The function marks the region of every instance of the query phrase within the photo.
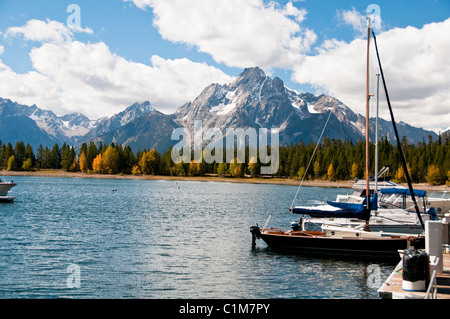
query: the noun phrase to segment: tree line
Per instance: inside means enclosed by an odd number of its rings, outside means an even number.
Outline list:
[[[196,176],[215,174],[220,176],[239,177],[247,176],[259,177],[261,163],[249,163],[248,155],[245,163],[224,163],[208,163],[204,162],[174,163],[171,157],[171,148],[162,154],[153,149],[134,152],[127,146],[89,142],[82,144],[78,151],[65,143],[60,147],[57,143],[51,148],[40,145],[35,153],[31,146],[22,142],[3,144],[0,140],[0,169],[12,170],[61,169],[70,172],[78,172],[104,174],[163,175]],[[272,176],[283,178],[334,180],[345,180],[365,178],[365,142],[354,142],[325,138],[320,145],[301,143],[279,147],[279,170]],[[409,173],[414,183],[428,182],[433,185],[450,184],[450,134],[446,133],[434,140],[430,138],[414,145],[404,137],[400,143],[406,158]],[[406,180],[397,146],[390,143],[384,136],[378,143],[379,168],[389,166],[390,177],[397,182],[405,182]],[[371,161],[370,166],[372,176],[374,171],[375,146],[372,142],[370,146]]]

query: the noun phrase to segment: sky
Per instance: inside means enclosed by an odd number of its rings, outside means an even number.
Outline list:
[[[149,101],[159,111],[169,114],[185,103],[193,100],[211,83],[228,84],[247,67],[260,67],[271,77],[279,76],[292,91],[333,95],[356,112],[365,115],[365,91],[367,15],[372,19],[387,85],[396,120],[440,133],[450,128],[450,65],[448,57],[450,50],[450,0],[392,0],[388,1],[336,0],[97,0],[0,0],[0,97],[50,110],[58,115],[79,112],[93,119],[116,114],[135,102]],[[370,92],[376,96],[378,66],[372,39],[370,53]],[[380,117],[389,119],[385,95],[380,93]],[[371,100],[371,116],[375,115],[375,99]]]

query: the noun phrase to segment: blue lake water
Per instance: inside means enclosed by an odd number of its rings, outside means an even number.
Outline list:
[[[361,261],[319,256],[307,256],[271,251],[262,240],[257,241],[257,248],[252,248],[249,227],[257,223],[262,227],[271,214],[270,227],[287,227],[297,218],[288,211],[297,190],[295,186],[183,181],[159,181],[104,179],[13,177],[17,185],[12,191],[17,200],[12,204],[0,204],[0,298],[144,298],[148,299],[195,298],[290,298],[315,299],[346,298],[369,299],[378,298],[377,283],[381,284],[394,269],[395,263],[379,261]],[[303,187],[300,191],[302,201],[331,199],[350,191],[346,189]],[[379,269],[374,286],[371,270],[375,265]]]

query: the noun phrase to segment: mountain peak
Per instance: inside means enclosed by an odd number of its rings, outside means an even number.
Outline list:
[[[263,70],[260,68],[256,66],[256,67],[245,68],[243,72],[240,74],[243,76],[255,76],[264,77],[266,76]]]
[[[154,109],[150,102],[149,101],[145,101],[141,103],[137,102],[133,104],[128,107],[122,112],[121,113],[133,111],[136,111],[142,114],[148,113],[154,110]]]
[[[251,68],[246,68],[235,80],[231,85],[231,87],[237,87],[250,88],[255,87],[258,83],[262,83],[267,77],[263,70],[258,67],[253,67]]]

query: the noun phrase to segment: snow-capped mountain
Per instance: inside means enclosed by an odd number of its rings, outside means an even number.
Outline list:
[[[174,114],[166,115],[153,108],[150,102],[135,103],[116,115],[93,121],[78,112],[59,117],[52,112],[40,109],[36,106],[25,106],[0,97],[0,139],[4,142],[14,142],[21,140],[36,147],[41,143],[50,146],[56,142],[74,145],[92,141],[130,145],[134,151],[154,148],[162,152],[178,141],[170,141],[173,130],[178,127],[185,127],[192,131],[194,122],[202,120],[202,128],[219,128],[225,134],[227,128],[254,128],[279,129],[280,145],[287,145],[301,141],[306,143],[317,142],[330,113],[330,118],[324,134],[324,138],[359,141],[364,139],[365,129],[365,117],[353,112],[350,108],[334,97],[323,95],[316,96],[310,93],[298,93],[286,87],[281,79],[268,77],[259,67],[245,69],[233,82],[225,85],[212,84],[205,88],[194,100],[179,107]],[[397,124],[400,136],[406,136],[412,144],[428,139],[428,135],[437,138],[437,133],[413,127],[401,122]],[[379,119],[379,136],[387,136],[391,142],[396,143],[391,122]],[[373,140],[375,119],[371,119],[371,137]]]
[[[299,94],[285,87],[283,81],[277,77],[271,79],[258,67],[245,69],[232,83],[226,85],[212,84],[203,91],[195,100],[180,107],[174,114],[177,123],[188,128],[195,120],[203,120],[203,128],[216,127],[223,131],[227,128],[265,128],[269,129],[276,128],[280,130],[280,143],[285,145],[302,140],[306,142],[317,141],[326,120],[324,113],[329,109],[333,109],[333,113],[336,117],[333,129],[329,130],[329,137],[356,140],[363,138],[358,129],[347,120],[340,116],[336,116],[338,107],[344,112],[350,111],[342,103],[333,98],[324,96],[316,97],[310,94]]]
[[[49,147],[56,143],[60,144],[67,143],[70,145],[78,145],[83,142],[93,140],[102,135],[115,130],[140,117],[154,110],[149,102],[135,103],[127,108],[123,111],[109,118],[105,117],[97,120],[92,120],[80,113],[71,113],[59,117],[51,111],[38,108],[36,105],[30,106],[23,105],[8,99],[0,98],[0,140],[13,143],[20,141],[31,144],[35,149],[41,144]]]
[[[39,109],[36,105],[30,106],[23,105],[8,99],[0,98],[0,123],[1,127],[0,134],[0,139],[12,143],[21,140],[28,143],[36,148],[40,144],[50,146],[55,143],[65,143],[73,144],[77,142],[77,138],[86,134],[97,124],[80,113],[75,113],[69,114],[59,117],[51,111]]]
[[[307,143],[317,142],[330,112],[332,113],[330,121],[324,132],[324,136],[332,139],[351,140],[356,141],[365,139],[365,117],[352,111],[349,107],[334,97],[325,95],[316,96],[310,93],[298,93],[286,87],[281,79],[268,77],[259,67],[245,69],[232,83],[227,85],[211,84],[194,100],[180,107],[174,114],[175,120],[179,125],[190,128],[195,120],[203,120],[202,128],[217,127],[223,131],[227,128],[276,128],[280,129],[280,144],[285,145],[302,141]],[[428,136],[437,137],[434,132],[413,127],[400,121],[397,125],[400,136],[406,136],[410,142],[417,143],[424,139],[428,140]],[[379,136],[386,136],[391,142],[395,143],[393,130],[391,122],[379,118]],[[375,135],[375,119],[370,119],[370,137],[373,141]]]
[[[141,103],[135,103],[128,107],[123,111],[114,115],[109,118],[105,117],[98,120],[96,122],[89,131],[83,134],[83,140],[86,141],[93,140],[103,135],[113,131],[146,114],[156,110],[150,105],[152,104],[148,101]]]

